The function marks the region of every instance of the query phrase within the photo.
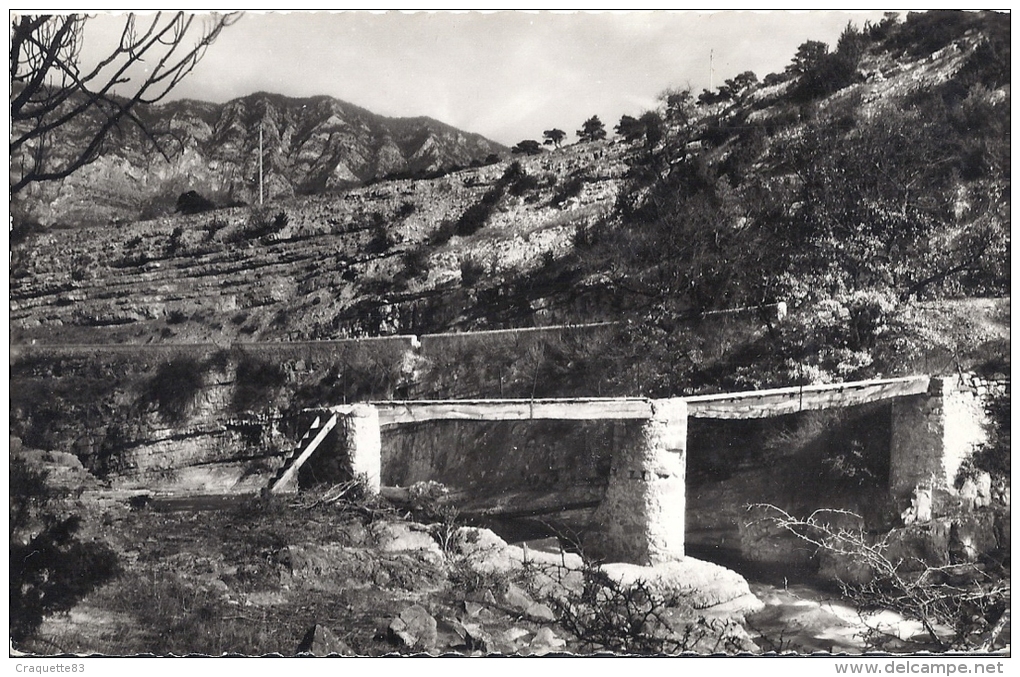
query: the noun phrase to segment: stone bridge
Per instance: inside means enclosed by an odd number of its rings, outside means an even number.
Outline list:
[[[608,484],[595,513],[585,544],[585,550],[607,560],[652,564],[684,557],[686,488],[685,484],[688,418],[742,419],[771,417],[811,410],[852,406],[881,401],[892,401],[892,427],[889,490],[898,502],[909,504],[919,491],[951,491],[958,468],[983,433],[970,402],[963,401],[949,378],[913,376],[901,378],[661,399],[639,398],[609,398],[498,400],[384,401],[312,409],[316,420],[298,448],[274,477],[269,489],[274,492],[294,490],[298,470],[335,428],[342,431],[350,471],[367,477],[371,491],[379,492],[382,474],[383,430],[429,421],[633,421],[624,439],[613,445]]]

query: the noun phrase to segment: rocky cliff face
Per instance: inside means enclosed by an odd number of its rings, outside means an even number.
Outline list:
[[[303,100],[259,92],[221,105],[185,100],[140,109],[139,116],[165,149],[166,157],[157,152],[139,129],[125,127],[112,137],[99,160],[61,182],[35,186],[18,196],[16,209],[25,219],[47,225],[78,226],[170,213],[179,194],[193,189],[221,204],[258,200],[259,127],[262,131],[265,192],[270,199],[341,190],[392,174],[422,176],[483,161],[491,154],[505,154],[505,148],[478,135],[464,132],[430,118],[390,119],[325,95]],[[79,148],[84,128],[71,125],[55,148]]]

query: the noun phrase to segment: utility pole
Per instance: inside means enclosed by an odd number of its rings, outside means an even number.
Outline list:
[[[710,84],[709,91],[714,90],[714,48],[710,52]]]
[[[260,120],[259,127],[259,203],[261,207],[263,204],[263,128]]]

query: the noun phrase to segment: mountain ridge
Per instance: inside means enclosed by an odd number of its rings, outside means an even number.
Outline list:
[[[189,98],[138,108],[135,113],[168,151],[166,158],[158,154],[137,127],[125,127],[117,133],[96,161],[62,181],[34,185],[15,197],[14,209],[19,218],[46,226],[121,222],[173,213],[177,196],[192,189],[222,205],[258,201],[258,140],[260,123],[263,133],[265,188],[270,199],[338,191],[395,174],[418,176],[440,173],[507,154],[505,146],[423,115],[407,118],[382,116],[357,105],[326,95],[298,98],[266,92],[257,92],[219,104]],[[84,130],[70,126],[55,146],[72,148]]]

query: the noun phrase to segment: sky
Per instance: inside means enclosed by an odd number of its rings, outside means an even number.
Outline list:
[[[329,95],[388,116],[428,116],[510,146],[527,138],[542,140],[542,131],[555,127],[568,131],[568,142],[586,119],[597,114],[611,129],[623,114],[636,115],[656,105],[656,96],[670,87],[690,87],[694,93],[749,69],[761,77],[784,69],[801,43],[814,38],[834,46],[848,20],[859,26],[881,20],[883,11],[758,12],[726,10],[708,13],[653,11],[615,12],[550,12],[502,11],[245,13],[235,24],[224,30],[199,64],[168,98],[191,98],[219,103],[261,90],[295,97]],[[92,22],[83,51],[83,60],[100,52],[124,19],[101,14]]]

